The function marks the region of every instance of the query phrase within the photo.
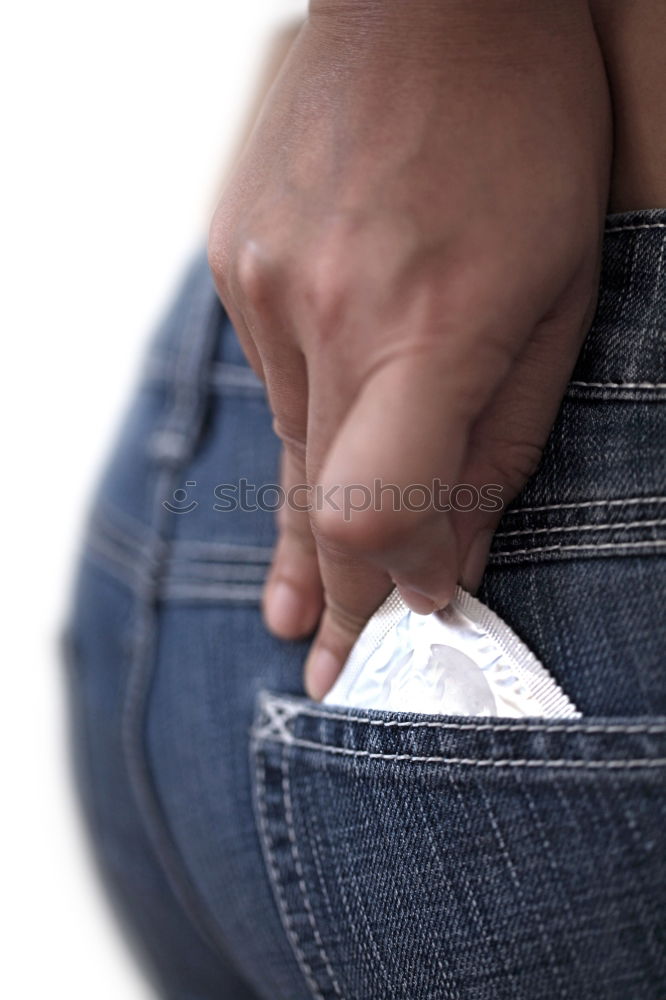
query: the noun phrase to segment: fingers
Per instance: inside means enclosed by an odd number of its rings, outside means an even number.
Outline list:
[[[325,434],[308,433],[308,439],[318,440],[326,458],[322,469],[317,448],[311,462],[312,474],[319,474],[322,502],[312,514],[327,607],[305,667],[305,687],[312,698],[321,698],[331,688],[364,624],[397,582],[411,608],[425,614],[448,603],[456,586],[455,538],[444,515],[433,518],[433,511],[409,510],[403,500],[411,486],[432,479],[432,469],[458,464],[464,449],[464,435],[450,434],[451,425],[457,426],[440,390],[442,381],[432,377],[429,364],[402,362],[384,369],[371,378],[345,416],[331,423],[342,427],[330,446]],[[311,424],[332,425],[315,410]]]
[[[321,546],[319,556],[326,597],[326,608],[305,666],[305,687],[311,698],[320,699],[327,693],[341,670],[353,645],[368,619],[391,590],[392,582],[387,574],[359,559],[355,559],[344,552],[335,550],[329,546]]]
[[[342,512],[325,508],[315,514],[327,605],[306,669],[306,685],[312,697],[321,697],[330,688],[363,625],[396,582],[410,608],[426,614],[449,602],[459,579],[471,591],[480,583],[492,538],[503,511],[536,468],[591,316],[561,313],[538,326],[500,384],[494,385],[492,376],[465,387],[464,373],[457,371],[455,387],[449,385],[447,373],[430,360],[426,365],[412,362],[388,366],[370,380],[350,410],[330,449],[321,474],[323,492],[336,488],[342,500]],[[474,509],[445,512],[430,505],[421,511],[408,503],[410,487],[432,483],[434,470],[449,484],[470,484]],[[475,420],[471,415],[486,391],[490,396]],[[373,477],[384,485],[379,498],[373,488]]]
[[[514,499],[537,468],[579,350],[592,318],[593,304],[581,315],[580,309],[563,311],[538,326],[511,371],[473,427],[460,481],[473,486],[480,501],[473,509],[453,511],[451,518],[457,541],[461,584],[468,590],[475,592],[481,583],[493,537],[506,506]]]
[[[280,638],[297,639],[312,633],[321,615],[323,604],[323,593],[315,543],[310,526],[309,508],[310,498],[306,483],[303,457],[293,447],[282,452],[282,484],[287,501],[278,514],[278,539],[270,572],[264,589],[263,612],[267,627]]]
[[[454,483],[467,447],[469,419],[466,400],[453,390],[446,364],[438,364],[429,356],[405,359],[386,365],[370,378],[347,415],[329,451],[321,475],[322,493],[338,498],[338,511],[330,504],[316,514],[318,535],[331,545],[374,564],[396,582],[409,606],[421,614],[446,605],[454,592],[457,572],[455,538],[448,515],[434,503],[435,477]],[[341,593],[333,596],[344,607]]]

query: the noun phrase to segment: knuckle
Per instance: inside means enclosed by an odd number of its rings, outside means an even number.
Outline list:
[[[293,465],[302,473],[305,469],[306,451],[306,443],[305,428],[302,420],[295,414],[290,414],[283,412],[273,417],[273,431],[281,441]]]
[[[348,276],[350,254],[349,247],[337,236],[327,236],[318,247],[316,255],[312,255],[307,265],[302,284],[304,301],[312,319],[313,329],[321,336],[327,336],[339,329],[350,296],[351,286]]]
[[[265,300],[269,292],[275,267],[271,253],[266,245],[260,239],[250,236],[244,236],[234,249],[233,267],[234,281],[244,299],[254,304],[259,304]]]
[[[362,557],[381,557],[382,553],[400,550],[406,545],[423,516],[409,512],[374,509],[348,509],[342,502],[341,509],[337,510],[327,504],[316,510],[313,519],[313,528],[319,544],[326,551],[337,551],[344,554]]]
[[[211,224],[208,241],[208,260],[218,291],[227,293],[235,300],[258,306],[267,299],[274,285],[280,258],[275,246],[275,241],[266,235],[264,226],[253,220],[240,227],[234,223],[223,205],[217,211]]]
[[[358,614],[347,608],[328,593],[326,597],[327,623],[329,629],[337,633],[346,639],[355,639],[364,628],[368,618]]]

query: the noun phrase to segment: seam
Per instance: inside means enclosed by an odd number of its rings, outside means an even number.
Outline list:
[[[195,560],[218,562],[234,562],[270,564],[275,549],[271,546],[261,546],[250,544],[222,542],[212,542],[192,540],[178,540],[171,546],[170,559],[175,562]]]
[[[265,394],[265,386],[254,372],[243,365],[227,362],[215,362],[211,365],[210,374],[210,380],[213,385],[223,388],[232,387],[247,388],[259,394]]]
[[[547,533],[567,532],[589,530],[624,529],[645,528],[666,525],[666,518],[627,522],[589,523],[561,526],[522,529],[496,532],[495,538]]]
[[[640,224],[617,226],[605,229],[605,235],[628,231],[658,229],[666,229],[666,223],[643,223],[645,224]]]
[[[269,830],[269,822],[266,807],[266,787],[260,755],[256,742],[252,747],[255,761],[256,799],[260,837],[272,887],[283,927],[294,952],[298,965],[315,1000],[324,1000],[305,956],[300,947],[297,935],[292,924],[283,890],[279,872],[272,848]]]
[[[477,782],[477,788],[498,854],[497,860],[508,875],[513,891],[513,901],[520,913],[525,913],[532,893],[529,886],[529,874],[527,878],[520,847],[511,839],[510,828],[506,837],[502,831],[499,815],[482,784]],[[569,990],[565,990],[562,975],[561,943],[556,949],[552,939],[554,935],[548,933],[539,905],[533,909],[531,916],[538,938],[539,953],[546,959],[548,966],[547,970],[549,985],[552,980],[555,990],[548,988],[548,998],[553,998],[557,995],[558,1000],[567,1000],[567,993],[571,996]],[[528,884],[527,890],[525,886],[526,880]]]
[[[592,382],[576,380],[568,382],[568,386],[598,388],[603,389],[607,388],[612,389],[624,389],[628,390],[637,389],[651,389],[666,390],[666,383],[636,382],[618,383],[620,382]]]
[[[159,419],[159,427],[167,436],[179,433],[182,447],[168,455],[162,454],[148,478],[152,505],[151,528],[146,545],[138,554],[150,577],[135,595],[132,630],[132,646],[120,722],[120,734],[123,757],[133,797],[154,856],[185,916],[214,954],[228,958],[228,947],[215,916],[193,880],[172,830],[157,788],[146,739],[145,727],[153,681],[158,667],[156,643],[157,605],[163,567],[171,533],[169,520],[161,503],[162,498],[171,494],[178,482],[184,463],[191,461],[207,406],[202,379],[217,337],[217,301],[207,279],[206,288],[192,287],[188,294],[187,314],[182,321],[182,338],[178,349],[177,375],[165,415]]]
[[[92,514],[91,520],[93,524],[97,523],[102,531],[117,535],[120,540],[128,542],[133,547],[141,546],[145,547],[149,542],[153,533],[152,524],[147,524],[108,501],[105,500],[96,507]]]
[[[151,549],[151,542],[154,542],[149,528],[144,529],[142,535],[131,535],[115,522],[104,512],[98,511],[91,518],[88,526],[87,537],[91,539],[97,538],[104,539],[118,549],[122,550],[136,561],[145,560]]]
[[[298,703],[287,699],[267,698],[263,704],[264,711],[270,704],[272,712],[277,705],[284,704],[294,708],[289,713],[287,722],[296,717],[303,716],[355,723],[384,728],[428,728],[459,731],[524,732],[565,732],[597,734],[666,734],[666,723],[628,724],[587,724],[575,722],[570,725],[522,723],[495,724],[491,723],[455,723],[430,720],[412,721],[374,719],[327,711],[321,711],[308,707],[301,708]],[[255,736],[262,737],[268,734],[265,729],[260,732],[255,731]],[[274,735],[274,730],[270,730],[270,734]]]
[[[303,869],[300,860],[295,832],[289,775],[289,763],[287,755],[287,748],[285,745],[282,753],[281,765],[282,779],[281,783],[283,799],[284,814],[294,867],[303,902],[319,954],[320,959],[323,963],[336,996],[342,998],[342,994],[326,952],[318,929],[305,882]]]
[[[103,545],[98,539],[89,539],[84,549],[84,556],[95,562],[111,576],[126,585],[134,592],[139,592],[148,579],[138,563],[132,563],[111,547]]]
[[[229,583],[191,584],[175,582],[166,579],[160,586],[159,597],[171,600],[231,601],[235,603],[256,605],[260,602],[263,591],[263,586],[258,584],[237,584]]]
[[[574,502],[561,503],[537,506],[529,506],[506,509],[503,516],[513,515],[525,513],[534,513],[560,509],[576,509],[596,507],[645,504],[666,502],[666,496],[655,496],[651,497],[619,498],[616,499]]]
[[[230,362],[213,362],[209,367],[208,377],[210,385],[214,388],[225,389],[230,388],[247,389],[258,395],[266,393],[264,385],[254,372],[243,365]],[[174,368],[174,358],[155,356],[149,358],[143,363],[142,376],[144,380],[149,382],[168,383],[172,381],[175,375]]]
[[[666,545],[666,539],[662,540],[654,540],[631,542],[587,543],[564,545],[540,546],[521,549],[508,549],[491,552],[491,559],[495,556],[510,556],[525,555],[533,553],[546,552],[584,551],[613,550],[619,551],[629,549],[659,548]]]
[[[431,763],[478,767],[509,768],[521,767],[523,768],[613,770],[666,767],[666,757],[625,759],[591,760],[559,758],[533,758],[475,758],[413,755],[409,754],[392,754],[347,748],[296,738],[289,740],[289,745],[315,750],[335,755],[392,761],[396,762]],[[272,737],[273,741],[282,742],[278,737]]]
[[[168,575],[187,583],[202,584],[219,582],[224,583],[262,583],[266,575],[267,566],[262,564],[213,562],[197,562],[189,560],[171,559],[168,564],[167,571]]]

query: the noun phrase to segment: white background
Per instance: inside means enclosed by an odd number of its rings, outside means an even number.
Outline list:
[[[225,155],[232,146],[271,29],[304,10],[306,0],[114,0],[113,4],[84,0],[9,0],[0,19],[1,172],[0,196],[2,432],[2,641],[0,879],[4,922],[0,993],[15,1000],[67,997],[71,1000],[135,1000],[149,995],[117,933],[91,871],[70,786],[64,749],[61,678],[54,647],[67,600],[70,573],[87,498],[148,334],[191,250],[203,239]]]

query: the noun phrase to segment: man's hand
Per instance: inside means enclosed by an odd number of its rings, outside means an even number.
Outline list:
[[[217,210],[210,238],[210,258],[217,286],[254,368],[264,378],[284,451],[284,485],[320,484],[320,495],[359,498],[383,484],[383,502],[349,514],[325,502],[309,513],[286,506],[280,514],[280,536],[265,596],[266,623],[279,636],[296,637],[311,632],[326,605],[306,669],[307,690],[318,698],[331,686],[358,632],[395,581],[411,608],[422,613],[446,605],[459,579],[470,589],[478,585],[499,513],[495,510],[450,511],[397,502],[414,485],[499,484],[508,503],[535,468],[594,309],[610,161],[609,99],[600,54],[585,0],[341,0],[312,0],[309,16],[271,93]]]

